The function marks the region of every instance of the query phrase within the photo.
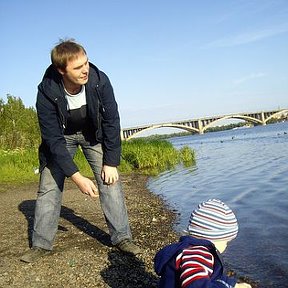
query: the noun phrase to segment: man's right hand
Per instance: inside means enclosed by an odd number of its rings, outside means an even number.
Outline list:
[[[98,196],[97,195],[98,190],[93,182],[88,178],[81,175],[80,172],[75,172],[71,177],[72,181],[76,184],[83,194],[85,194],[89,195],[94,198]]]

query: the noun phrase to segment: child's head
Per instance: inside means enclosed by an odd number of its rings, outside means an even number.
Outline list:
[[[189,222],[187,229],[187,232],[194,237],[209,240],[212,242],[221,253],[226,249],[227,243],[236,237],[238,232],[238,225],[237,220],[233,212],[226,204],[221,201],[217,199],[211,199],[198,205],[197,209],[194,210],[191,214]]]

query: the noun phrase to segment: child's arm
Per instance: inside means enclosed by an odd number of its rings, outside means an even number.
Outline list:
[[[244,282],[242,283],[236,283],[236,279],[235,278],[224,275],[216,280],[216,282],[223,283],[224,286],[227,287],[232,288],[230,287],[239,288],[251,288],[253,287],[249,284]]]

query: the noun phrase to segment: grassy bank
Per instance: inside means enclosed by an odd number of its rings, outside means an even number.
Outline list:
[[[179,150],[175,149],[170,142],[163,140],[136,139],[128,142],[123,142],[122,147],[122,156],[121,163],[119,167],[119,171],[124,174],[135,172],[147,175],[156,175],[159,173],[168,169],[173,169],[176,165],[181,164],[188,166],[193,165],[195,161],[194,151],[185,146]],[[0,183],[26,183],[38,181],[38,153],[37,149],[18,149],[14,150],[0,150]],[[89,177],[93,177],[92,172],[83,155],[79,150],[75,156],[75,160],[82,174]]]

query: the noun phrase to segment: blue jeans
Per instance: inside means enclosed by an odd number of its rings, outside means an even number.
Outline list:
[[[128,220],[127,210],[124,195],[122,188],[121,182],[119,181],[112,185],[108,185],[104,184],[101,178],[101,174],[103,154],[101,144],[92,142],[86,139],[82,133],[70,135],[65,135],[68,150],[73,158],[79,145],[80,146],[94,174],[98,187],[101,206],[110,234],[112,244],[116,244],[123,240],[132,238]],[[33,247],[38,247],[49,250],[52,250],[53,243],[57,232],[62,200],[65,176],[58,166],[51,164],[46,166],[41,173],[40,178],[39,190],[37,195],[33,230],[32,243]]]

